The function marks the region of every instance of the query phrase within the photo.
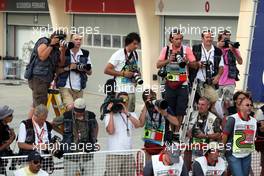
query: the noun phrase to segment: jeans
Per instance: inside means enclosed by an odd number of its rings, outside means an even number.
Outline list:
[[[250,171],[251,161],[251,153],[249,156],[242,158],[237,158],[232,155],[228,156],[227,158],[228,164],[230,168],[232,175],[233,176],[248,176]]]

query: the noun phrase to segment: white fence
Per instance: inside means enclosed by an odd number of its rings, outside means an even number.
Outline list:
[[[64,157],[62,159],[58,159],[49,155],[42,155],[44,159],[41,164],[41,168],[46,171],[51,175],[58,176],[58,175],[71,176],[127,176],[138,176],[143,175],[143,168],[145,164],[145,155],[144,151],[140,150],[130,150],[126,151],[101,151],[90,153],[74,153],[64,154]],[[27,156],[12,156],[10,157],[2,157],[2,163],[6,166],[2,168],[2,175],[4,171],[7,176],[13,176],[14,171],[26,166],[27,164]]]

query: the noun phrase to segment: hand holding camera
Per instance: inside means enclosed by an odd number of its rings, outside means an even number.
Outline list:
[[[132,78],[134,74],[134,72],[128,71],[123,71],[123,76],[127,78]]]
[[[71,63],[70,66],[70,70],[75,70],[77,68],[77,64],[73,63]]]
[[[59,42],[59,38],[57,37],[53,37],[52,39],[51,37],[50,45],[53,46],[57,45]]]

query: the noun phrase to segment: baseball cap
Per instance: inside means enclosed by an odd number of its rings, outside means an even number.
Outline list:
[[[10,107],[5,105],[5,106],[0,107],[0,120],[1,120],[13,114],[14,110],[10,108]]]
[[[77,112],[81,112],[81,113],[85,111],[86,106],[85,102],[83,98],[79,98],[75,100],[74,103],[74,111]]]
[[[31,161],[38,160],[38,161],[43,159],[39,153],[36,151],[32,151],[34,152],[30,152],[28,156],[28,161]]]

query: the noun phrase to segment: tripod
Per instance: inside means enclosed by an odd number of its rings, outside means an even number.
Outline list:
[[[65,108],[61,100],[60,94],[58,89],[54,89],[50,88],[48,91],[48,96],[47,107],[49,110],[51,105],[53,109],[56,116],[57,117],[61,117],[65,111]],[[63,134],[63,126],[61,125],[59,126],[53,126],[53,129],[58,132],[58,133]]]

